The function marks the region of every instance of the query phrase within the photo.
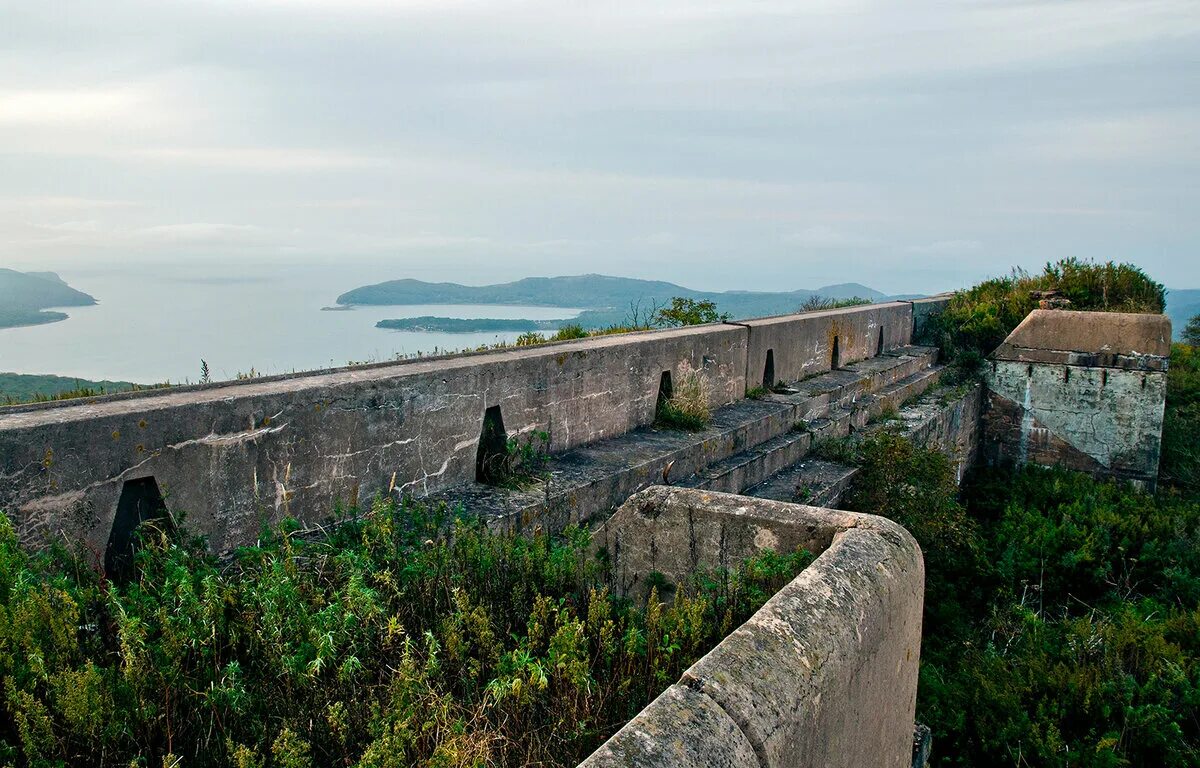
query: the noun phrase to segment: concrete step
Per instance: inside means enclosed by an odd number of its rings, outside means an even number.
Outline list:
[[[856,402],[852,407],[852,425],[854,429],[861,430],[872,421],[888,414],[898,412],[903,405],[937,386],[944,370],[944,366],[933,366],[919,371],[896,381]]]
[[[731,493],[741,493],[743,489],[761,482],[766,478],[799,461],[808,451],[812,442],[812,434],[806,431],[793,430],[763,443],[747,451],[742,452],[707,467],[678,483],[680,486]]]
[[[876,395],[879,399],[864,401],[854,418],[843,417],[844,410],[813,422],[810,428],[815,430],[813,445],[818,445],[821,437],[844,437],[854,433],[866,435],[881,429],[897,428],[915,444],[943,451],[954,463],[957,479],[961,482],[963,471],[972,462],[977,442],[977,427],[981,402],[981,385],[940,385],[941,369],[932,369],[900,381]],[[804,459],[743,490],[744,495],[823,506],[836,507],[859,469],[855,467],[823,459]],[[861,428],[848,423],[859,418],[872,406],[888,405],[898,400],[902,403],[886,418],[871,420]]]
[[[812,420],[834,408],[851,406],[872,393],[885,389],[936,364],[938,353],[937,348],[909,346],[789,385],[781,391],[772,392],[766,399],[793,404],[797,409],[797,419]]]
[[[763,482],[747,489],[743,492],[747,496],[826,507],[836,508],[859,468],[820,459],[806,459],[773,475]]]
[[[518,528],[542,522],[555,529],[607,515],[634,493],[651,484],[668,482],[715,490],[738,492],[799,461],[816,440],[850,434],[855,416],[854,404],[872,392],[888,390],[931,368],[938,352],[935,348],[905,347],[881,356],[814,377],[762,398],[742,400],[715,410],[709,427],[695,434],[649,427],[580,447],[549,458],[546,470],[548,480],[520,488],[498,488],[474,483],[442,491],[426,498],[464,508],[487,519],[496,528]]]

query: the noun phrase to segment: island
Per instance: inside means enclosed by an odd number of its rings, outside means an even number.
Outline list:
[[[521,333],[555,329],[565,321],[553,320],[539,321],[520,319],[506,319],[486,318],[470,319],[427,316],[409,318],[387,319],[377,322],[375,327],[393,330],[452,333],[493,332],[516,332]]]
[[[389,329],[452,332],[510,331],[523,332],[555,329],[564,322],[577,323],[586,330],[617,325],[644,325],[656,308],[666,305],[675,297],[714,302],[720,310],[734,317],[758,317],[796,312],[817,296],[831,301],[851,299],[877,301],[893,298],[863,285],[852,283],[782,292],[729,291],[721,292],[699,291],[668,282],[588,274],[575,276],[525,278],[513,282],[481,286],[470,286],[454,283],[434,283],[413,279],[400,279],[357,288],[338,296],[337,305],[343,307],[359,305],[420,305],[424,304],[529,306],[570,308],[583,311],[577,317],[549,320],[458,319],[439,317],[423,317],[380,321],[376,327]]]
[[[46,311],[51,307],[89,306],[97,303],[94,297],[72,288],[54,272],[20,272],[15,270],[0,268],[0,328],[8,328],[43,324],[65,320],[69,315],[58,311]]]

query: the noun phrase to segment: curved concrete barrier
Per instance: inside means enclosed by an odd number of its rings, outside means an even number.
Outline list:
[[[799,545],[821,553],[814,562],[712,651],[686,671],[681,681],[653,702],[581,765],[588,767],[724,765],[733,766],[909,766],[911,761],[924,583],[923,558],[916,542],[899,524],[874,516],[695,490],[655,487],[632,496],[605,527],[601,541],[608,549],[620,589],[638,591],[653,571],[675,581],[697,568],[731,565],[762,549],[789,550]],[[684,717],[681,708],[698,713]]]

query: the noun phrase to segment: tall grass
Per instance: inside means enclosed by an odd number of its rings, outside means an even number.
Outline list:
[[[669,606],[652,594],[644,604],[632,604],[608,592],[603,560],[593,556],[587,531],[571,528],[560,538],[495,534],[442,508],[379,501],[366,517],[341,524],[327,539],[309,540],[289,525],[225,563],[209,557],[198,540],[176,540],[149,528],[136,559],[139,577],[125,586],[109,582],[83,558],[60,550],[36,553],[22,550],[6,517],[0,522],[0,765],[377,766],[574,765],[661,691],[808,561],[804,554],[766,555],[734,571],[703,574],[679,586]]]

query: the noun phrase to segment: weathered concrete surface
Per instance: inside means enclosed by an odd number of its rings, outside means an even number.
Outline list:
[[[1031,312],[990,357],[999,360],[1054,363],[1085,366],[1150,370],[1165,370],[1165,360],[1170,357],[1171,323],[1165,315],[1055,310],[1038,310]]]
[[[982,384],[975,383],[952,386],[939,385],[896,406],[893,393],[897,391],[914,391],[909,387],[890,387],[855,404],[855,408],[868,412],[874,418],[863,425],[860,417],[844,419],[851,434],[868,434],[874,430],[898,427],[903,435],[919,446],[940,451],[950,459],[959,483],[978,455],[980,438],[979,422],[982,405]],[[808,459],[792,466],[743,491],[748,496],[837,508],[859,469],[830,461]],[[934,368],[926,371],[935,382],[942,369]],[[873,419],[886,413],[882,421]]]
[[[657,571],[676,582],[695,570],[730,565],[767,547],[782,552],[799,546],[821,553],[811,565],[763,606],[754,616],[684,674],[680,685],[711,701],[736,724],[755,754],[724,762],[730,734],[722,728],[672,728],[673,708],[655,704],[643,711],[583,765],[662,766],[676,764],[647,748],[667,733],[694,745],[695,754],[721,755],[721,764],[743,766],[910,766],[923,600],[923,559],[915,540],[900,526],[879,517],[708,492],[657,487],[634,495],[605,526],[602,534],[613,565],[617,588],[640,591],[649,572]],[[629,744],[642,744],[642,751],[627,748]]]
[[[935,341],[926,337],[930,321],[936,316],[943,312],[953,297],[953,293],[944,293],[911,301],[913,321],[913,339],[919,343],[935,343]]]
[[[1162,372],[1001,361],[993,361],[987,375],[988,397],[984,421],[988,462],[1056,466],[1137,481],[1152,486],[1157,478],[1166,392],[1166,374]]]
[[[903,434],[918,446],[939,450],[950,459],[954,468],[957,482],[961,484],[966,472],[977,460],[981,441],[980,422],[983,405],[983,387],[979,382],[938,389],[920,397],[899,410],[898,415],[903,427]]]
[[[878,355],[910,343],[912,336],[912,304],[907,302],[887,303],[744,321],[749,331],[747,382],[749,388],[763,385],[768,351],[772,351],[774,379],[771,383],[796,381]]]
[[[380,493],[425,492],[474,479],[476,453],[485,409],[499,405],[509,434],[548,430],[553,450],[565,450],[652,422],[662,373],[700,370],[708,382],[714,407],[743,396],[747,330],[736,326],[715,325],[444,359],[340,370],[311,376],[247,382],[183,392],[174,391],[46,408],[0,409],[0,508],[14,515],[23,540],[36,541],[65,532],[103,550],[123,482],[152,475],[167,494],[170,508],[187,512],[190,525],[208,535],[217,552],[254,540],[264,521],[274,522],[289,514],[309,523],[326,518],[338,504],[351,505]]]
[[[327,518],[338,505],[351,506],[380,494],[427,494],[473,482],[484,411],[498,405],[508,436],[548,431],[551,451],[564,452],[643,427],[652,422],[664,370],[677,382],[690,371],[702,371],[714,408],[744,396],[752,334],[777,344],[781,376],[795,367],[797,375],[829,369],[829,340],[838,338],[842,364],[876,353],[880,327],[886,348],[904,345],[911,331],[911,303],[897,303],[848,308],[740,324],[722,324],[597,338],[496,352],[350,368],[300,375],[41,405],[0,408],[0,507],[14,518],[22,539],[30,544],[66,535],[103,551],[124,482],[153,476],[172,510],[186,512],[190,527],[207,536],[218,553],[254,540],[262,526],[292,515],[308,525]]]
[[[474,483],[450,487],[427,498],[470,510],[500,530],[538,524],[555,531],[570,523],[606,518],[633,493],[654,483],[665,482],[736,493],[803,457],[815,440],[851,429],[851,408],[866,408],[875,401],[869,393],[891,391],[896,387],[911,387],[912,371],[928,374],[937,351],[926,348],[904,347],[875,358],[816,376],[792,387],[787,394],[773,394],[758,400],[743,400],[715,410],[710,427],[695,434],[649,427],[582,446],[551,457],[547,467],[550,477],[548,485],[525,490],[498,489]]]
[[[994,353],[986,372],[988,392],[984,423],[987,460],[991,463],[1037,464],[1062,467],[1130,480],[1151,488],[1156,484],[1166,392],[1166,377],[1171,337],[1170,322],[1165,316],[1053,310],[1038,310],[1030,314]]]
[[[591,768],[626,768],[632,766],[669,766],[683,768],[759,766],[754,750],[740,728],[712,699],[685,686],[676,684],[667,689],[622,730],[603,745],[581,765]]]

